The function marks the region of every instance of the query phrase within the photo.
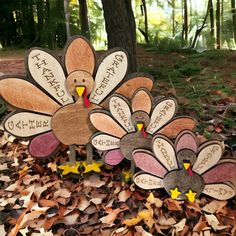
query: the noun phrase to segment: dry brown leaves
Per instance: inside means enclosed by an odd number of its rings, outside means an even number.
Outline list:
[[[195,236],[208,235],[235,235],[236,227],[236,219],[235,198],[228,201],[217,201],[204,196],[193,203],[172,200],[164,191],[149,192],[142,190],[130,183],[123,183],[120,168],[109,169],[103,168],[101,175],[83,176],[79,178],[70,177],[64,180],[56,171],[56,161],[65,159],[66,150],[54,159],[44,160],[33,160],[26,151],[26,143],[22,143],[2,133],[0,156],[0,235],[14,236],[19,235],[42,235],[47,236],[56,235],[87,235],[118,236],[125,235],[130,236],[135,235],[140,236],[163,235],[191,235]]]

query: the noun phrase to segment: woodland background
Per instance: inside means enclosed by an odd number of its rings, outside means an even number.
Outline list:
[[[178,115],[190,115],[198,121],[196,132],[200,141],[212,138],[224,141],[226,145],[223,158],[236,158],[236,15],[235,0],[95,0],[0,0],[0,74],[14,74],[25,75],[24,57],[28,48],[36,46],[49,48],[59,55],[68,37],[81,34],[89,38],[100,56],[104,50],[116,46],[123,47],[128,51],[131,63],[130,70],[150,73],[155,78],[155,85],[152,92],[154,96],[173,95],[177,97],[179,105]],[[236,235],[236,205],[235,198],[228,201],[217,201],[204,195],[193,204],[174,200],[168,197],[164,190],[151,193],[134,187],[132,183],[125,183],[121,174],[124,165],[111,170],[104,168],[100,176],[85,176],[82,181],[72,178],[62,180],[56,171],[56,161],[67,157],[66,149],[55,159],[35,160],[27,153],[27,142],[17,140],[0,129],[0,235],[4,235],[20,224],[22,228],[17,235],[100,235],[104,236],[117,235],[139,236],[164,235]],[[130,218],[136,219],[141,212],[145,215],[145,219],[128,227],[123,224],[123,219]],[[39,200],[32,211],[21,206],[36,196]],[[8,111],[6,104],[0,100],[0,119],[2,120]],[[45,201],[44,197],[57,195],[57,200]],[[41,224],[42,229],[32,231],[32,227],[39,228]]]

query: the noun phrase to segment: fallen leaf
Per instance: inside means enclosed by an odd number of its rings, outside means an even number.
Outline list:
[[[90,204],[90,203],[86,197],[85,196],[81,196],[79,200],[79,203],[77,208],[81,211],[84,211]]]
[[[8,169],[7,164],[8,163],[3,163],[5,164],[0,164],[0,171],[7,170]]]
[[[220,210],[227,205],[228,201],[223,201],[213,200],[213,201],[203,207],[202,210],[208,213],[213,213],[211,214],[215,213]]]
[[[54,194],[54,198],[62,197],[63,198],[69,198],[71,196],[71,192],[68,191],[68,189],[63,188],[65,189],[60,189],[55,192]]]
[[[142,226],[135,226],[136,231],[139,233],[141,233],[141,236],[153,236],[153,234],[149,233],[148,232],[144,230]]]
[[[42,228],[41,230],[40,228],[40,233],[33,233],[30,235],[35,236],[53,236],[54,234],[53,235],[52,231],[45,232],[44,228]]]
[[[90,198],[90,202],[95,203],[93,204],[98,205],[102,203],[102,199],[100,198],[92,198],[91,200]]]
[[[226,229],[227,228],[232,226],[221,226],[218,220],[215,215],[211,214],[205,214],[205,215],[207,222],[215,231],[220,230]]]
[[[4,225],[0,225],[0,234],[1,236],[5,236],[6,235],[6,231],[5,230]]]
[[[94,187],[99,188],[104,185],[105,185],[105,182],[100,180],[100,177],[96,175],[92,175],[87,178],[83,180],[83,183],[84,187]]]
[[[129,199],[132,193],[130,190],[123,190],[118,194],[118,198],[120,202],[124,202],[128,199]]]
[[[161,199],[157,198],[154,197],[153,193],[150,193],[149,197],[147,198],[147,202],[151,203],[152,204],[153,204],[158,208],[162,207],[163,203],[163,201]]]
[[[118,209],[111,209],[108,215],[103,217],[99,219],[102,223],[106,224],[111,225],[117,217],[117,216],[120,212],[122,210]]]
[[[4,175],[0,176],[0,181],[6,182],[10,182],[12,180],[8,177],[10,176],[2,176]]]
[[[23,177],[23,183],[26,185],[32,184],[30,183],[36,180],[39,180],[40,179],[40,175],[36,174],[38,175],[33,175],[33,176],[28,174]]]
[[[122,224],[124,224],[128,226],[133,226],[137,225],[141,220],[142,222],[142,218],[138,216],[130,219],[127,219],[122,222]]]
[[[164,200],[164,204],[165,203],[167,208],[169,209],[167,210],[174,211],[182,211],[182,207],[181,205],[185,202],[183,201],[178,201],[171,198],[168,198]]]
[[[162,216],[161,216],[157,218],[157,223],[161,225],[168,226],[176,224],[176,220],[173,218],[172,217],[167,219],[166,217]]]
[[[184,228],[186,224],[186,218],[182,219],[179,223],[173,225],[173,226],[175,229],[175,230],[177,233],[183,231]]]

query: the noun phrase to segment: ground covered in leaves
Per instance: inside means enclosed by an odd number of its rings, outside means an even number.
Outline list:
[[[63,179],[58,172],[56,164],[65,162],[67,157],[66,147],[54,158],[46,160],[35,160],[27,153],[27,142],[18,140],[1,131],[0,168],[0,235],[43,235],[47,236],[54,235],[99,235],[104,236],[117,235],[135,235],[139,236],[166,235],[236,235],[236,202],[235,198],[228,201],[219,201],[203,196],[193,203],[173,200],[163,191],[144,191],[130,182],[125,182],[126,163],[113,169],[103,166],[101,175],[69,176]],[[78,149],[78,158],[82,160],[84,153],[83,149]],[[122,167],[124,172],[122,176]]]
[[[193,203],[172,200],[164,191],[145,191],[140,189],[131,182],[125,182],[128,163],[124,163],[120,166],[112,169],[103,165],[101,175],[69,176],[63,179],[57,171],[56,165],[67,161],[67,150],[66,146],[56,157],[46,160],[33,160],[27,151],[27,142],[17,140],[0,130],[0,236],[7,235],[46,235],[103,235],[129,235],[145,236],[158,235],[204,235],[236,235],[236,198],[225,201],[218,201],[203,195]],[[216,138],[225,142],[226,150],[223,159],[236,158],[236,125],[235,121],[236,113],[236,52],[205,52],[201,54],[189,52],[161,53],[152,48],[145,48],[138,47],[138,58],[139,70],[151,73],[156,79],[155,87],[153,91],[153,95],[173,95],[177,97],[180,105],[179,115],[192,115],[198,122],[197,130],[198,136],[202,142],[206,138]],[[15,55],[6,52],[0,59],[0,73],[9,74],[9,73],[24,75],[23,51]],[[78,160],[83,160],[84,150],[78,149]]]

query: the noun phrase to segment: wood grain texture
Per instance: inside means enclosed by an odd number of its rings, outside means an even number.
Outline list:
[[[154,153],[157,158],[169,171],[171,170],[178,169],[178,165],[176,157],[176,154],[173,145],[170,140],[169,140],[165,137],[161,135],[158,135],[154,137],[152,143],[152,148]]]
[[[86,89],[86,95],[88,95],[90,94],[92,90],[94,85],[94,81],[92,77],[88,72],[84,71],[75,71],[71,73],[70,73],[67,78],[66,83],[67,88],[71,95],[72,94],[76,99],[78,96],[78,95],[76,91],[76,87],[79,86],[84,86]]]
[[[176,113],[177,111],[177,103],[175,99],[173,98],[163,98],[154,108],[151,117],[149,126],[148,126],[146,131],[151,134],[153,134],[170,121]]]
[[[138,132],[133,133],[129,133],[127,134],[123,137],[122,138],[120,142],[120,148],[122,152],[126,159],[131,160],[133,159],[132,154],[135,149],[142,149],[151,150],[151,145],[152,137],[153,136],[149,135],[145,138],[143,137],[142,133],[138,131]]]
[[[66,105],[73,102],[73,100],[67,89],[65,84],[66,78],[63,70],[61,65],[57,59],[53,56],[47,52],[38,48],[34,48],[29,51],[27,58],[27,66],[29,71],[32,78],[55,99],[62,105]]]
[[[154,157],[152,153],[145,150],[140,149],[133,151],[133,159],[135,163],[136,166],[142,170],[150,174],[163,178],[167,172],[167,171],[160,163],[157,159],[158,158]]]
[[[72,37],[65,47],[65,52],[64,61],[66,69],[68,73],[68,74],[76,70],[83,70],[88,72],[92,75],[94,71],[96,59],[95,57],[95,53],[93,48],[89,41],[85,38],[80,36],[75,36],[77,37]]]
[[[132,75],[131,73],[124,83],[120,85],[120,87],[114,92],[121,94],[126,97],[130,99],[131,99],[135,91],[140,88],[145,88],[149,90],[151,90],[153,86],[153,80],[152,76],[146,74],[140,73],[133,73]]]
[[[105,163],[112,166],[118,165],[124,158],[124,156],[121,151],[120,149],[114,149],[116,150],[107,151],[109,152],[105,153],[104,158]]]
[[[131,110],[129,104],[129,103],[126,98],[118,94],[114,95],[112,95],[109,100],[109,109],[112,115],[116,120],[127,132],[131,132],[135,131],[134,125],[132,124],[131,117]]]
[[[194,130],[196,126],[196,122],[193,118],[189,117],[179,117],[175,118],[172,118],[174,119],[169,122],[171,123],[169,123],[158,131],[159,134],[162,134],[166,136],[171,139],[176,137],[181,131],[186,129],[190,130]]]
[[[84,145],[88,143],[92,134],[96,131],[89,120],[89,112],[94,109],[99,107],[97,105],[91,104],[90,108],[85,108],[82,100],[78,100],[76,103],[67,105],[63,107],[54,114],[52,118],[52,129],[56,136],[63,144],[68,145],[76,144],[77,145]]]
[[[35,86],[29,82],[22,79],[14,78],[8,78],[0,80],[0,93],[4,100],[5,100],[11,105],[15,107],[28,110],[42,113],[52,115],[55,111],[59,109],[60,107],[57,103],[50,98],[44,93]]]
[[[30,144],[29,145],[29,153],[34,157],[41,158],[50,156],[54,153],[55,153],[58,148],[60,144],[60,142],[56,137],[53,132],[49,132],[40,135],[31,140]]]
[[[212,197],[219,200],[226,200],[231,198],[235,196],[235,192],[233,188],[226,184],[220,183],[218,184],[209,184],[205,185],[203,192],[203,193]]]
[[[132,110],[133,112],[138,111],[144,111],[149,114],[150,114],[152,107],[152,98],[150,92],[148,90],[141,88],[136,91],[132,99]]]
[[[203,173],[212,167],[217,164],[221,157],[223,153],[223,149],[221,144],[219,141],[213,140],[205,143],[203,148],[200,149],[197,160],[193,167],[193,170],[199,174],[201,174]]]
[[[236,164],[234,163],[223,163],[215,166],[211,169],[202,175],[205,182],[205,183],[209,184],[210,183],[217,183],[222,182],[235,181],[236,179]]]
[[[138,172],[133,176],[133,180],[135,184],[139,187],[143,189],[150,190],[154,189],[163,188],[163,179],[160,178],[156,176],[154,176],[145,172],[141,171],[139,172]]]
[[[125,52],[119,49],[118,50],[114,49],[115,50],[109,50],[101,60],[95,77],[95,86],[93,90],[90,95],[90,101],[96,104],[100,104],[110,93],[111,91],[115,89],[118,84],[123,80],[127,71],[128,65],[128,61],[127,56]]]
[[[105,133],[119,138],[123,137],[126,133],[126,131],[112,118],[110,113],[103,110],[95,110],[90,113],[90,120],[93,126],[98,130]]]
[[[188,199],[186,195],[185,194],[189,192],[190,189],[191,191],[196,193],[196,198],[198,198],[204,188],[204,183],[203,178],[199,175],[195,173],[194,172],[192,176],[189,176],[188,172],[184,169],[180,170],[175,170],[167,173],[163,180],[164,186],[167,192],[171,195],[170,189],[171,191],[177,187],[181,193],[176,199],[179,200],[186,200]]]
[[[97,133],[91,138],[91,142],[92,144],[97,150],[104,151],[115,149],[119,148],[120,146],[120,139],[106,134],[101,133]]]
[[[176,152],[178,152],[182,149],[189,149],[196,153],[198,148],[197,140],[195,134],[193,132],[186,130],[182,131],[176,138],[175,144],[176,148]]]
[[[17,137],[31,137],[38,134],[46,132],[50,130],[51,130],[51,117],[49,116],[34,113],[28,112],[14,112],[4,119],[4,127],[6,131],[13,135]]]

